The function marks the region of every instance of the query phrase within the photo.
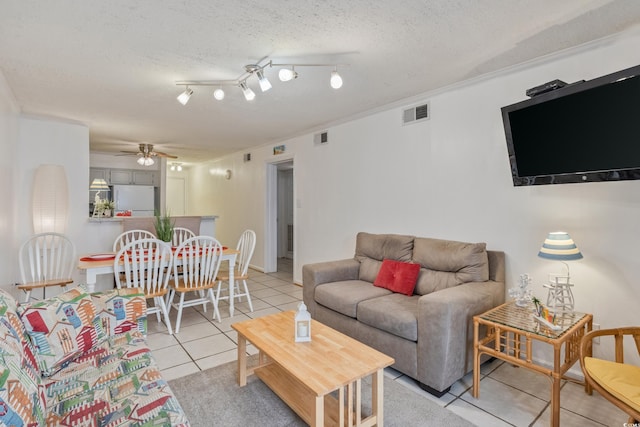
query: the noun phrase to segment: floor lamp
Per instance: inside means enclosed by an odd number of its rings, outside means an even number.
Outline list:
[[[548,289],[547,302],[547,307],[555,313],[572,313],[574,309],[574,298],[571,289],[573,285],[570,280],[570,276],[569,267],[566,261],[582,259],[583,256],[570,236],[565,232],[553,232],[548,234],[538,254],[539,257],[562,262],[567,268],[567,272],[566,276],[554,274],[549,274],[549,282],[543,286]]]

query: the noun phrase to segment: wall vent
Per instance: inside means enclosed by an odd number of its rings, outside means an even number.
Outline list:
[[[244,162],[248,162],[251,161],[251,153],[245,153],[243,158],[244,160]]]
[[[328,143],[328,130],[317,134],[314,134],[314,144],[317,145],[323,145]]]
[[[429,103],[414,106],[403,110],[402,115],[402,121],[403,125],[405,125],[424,121],[429,119],[430,113]]]

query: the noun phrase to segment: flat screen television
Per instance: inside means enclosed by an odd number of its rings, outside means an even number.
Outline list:
[[[568,85],[533,97],[501,109],[514,186],[628,180],[640,179],[640,65],[591,80]]]

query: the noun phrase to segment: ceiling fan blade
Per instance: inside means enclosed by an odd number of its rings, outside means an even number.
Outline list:
[[[164,157],[169,158],[176,159],[179,157],[162,152],[154,151],[151,153],[154,154],[160,157]]]
[[[123,154],[117,154],[117,156],[132,155],[137,155],[141,153],[134,151],[121,151],[119,152]]]

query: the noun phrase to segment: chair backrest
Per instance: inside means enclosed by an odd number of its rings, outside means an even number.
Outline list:
[[[215,238],[207,236],[197,236],[186,240],[177,248],[174,254],[174,278],[176,287],[181,280],[181,286],[192,288],[201,287],[215,283],[222,258],[222,246]]]
[[[46,280],[59,279],[70,279],[77,261],[76,256],[76,250],[75,246],[65,235],[57,233],[41,233],[33,236],[23,243],[20,249],[19,256],[19,264],[22,283],[38,282]]]
[[[168,285],[173,258],[171,248],[167,243],[155,238],[146,238],[129,242],[117,252],[114,264],[116,287],[142,288],[147,296],[161,293]]]
[[[246,275],[248,270],[251,258],[255,249],[256,240],[256,236],[254,230],[245,230],[242,234],[237,244],[236,249],[240,252],[237,257],[236,262],[236,267],[238,271],[241,275]]]
[[[176,247],[181,245],[185,241],[194,237],[197,235],[191,230],[187,228],[181,227],[174,227],[173,232],[172,242],[172,246]]]
[[[121,233],[115,240],[113,246],[113,251],[116,252],[120,250],[123,246],[133,241],[148,238],[157,238],[154,234],[149,231],[140,229],[135,229]]]

